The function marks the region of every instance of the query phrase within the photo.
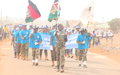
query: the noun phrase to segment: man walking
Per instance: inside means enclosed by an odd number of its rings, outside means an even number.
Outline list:
[[[65,33],[63,25],[59,24],[58,27],[58,31],[56,33],[56,44],[57,58],[57,71],[59,72],[61,68],[61,73],[65,72],[64,71],[65,57],[64,59],[65,51],[65,42],[67,41],[67,37]]]
[[[38,63],[38,59],[39,51],[39,47],[42,42],[42,39],[40,33],[38,32],[38,28],[34,28],[33,33],[30,34],[29,39],[30,37],[29,48],[32,48],[32,53],[33,61],[32,59],[33,65],[36,65],[37,67]]]

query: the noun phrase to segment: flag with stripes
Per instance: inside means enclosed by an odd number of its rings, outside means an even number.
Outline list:
[[[32,22],[36,19],[40,17],[41,17],[41,15],[36,5],[30,0],[28,0],[29,5],[28,6],[26,17],[25,22],[27,23]]]

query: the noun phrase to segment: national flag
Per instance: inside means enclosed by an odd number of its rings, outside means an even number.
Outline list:
[[[85,7],[81,14],[81,20],[85,22],[89,23],[93,21],[93,0],[90,0],[89,4]]]
[[[40,17],[41,17],[41,15],[36,5],[30,0],[28,0],[29,5],[28,6],[26,17],[25,22],[26,20],[26,23],[32,22],[36,19]]]
[[[51,22],[53,20],[58,20],[58,19],[60,15],[60,9],[61,11],[60,5],[58,0],[55,0],[50,11],[50,13],[48,17],[48,21]]]

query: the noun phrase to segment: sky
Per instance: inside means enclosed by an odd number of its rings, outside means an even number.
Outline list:
[[[120,3],[119,5],[120,1],[120,0],[94,0],[94,21],[102,22],[103,21],[108,21],[114,18],[120,18],[120,9],[119,11]],[[28,4],[28,0],[0,0],[0,17],[2,14],[2,17],[7,16],[7,17],[20,18],[24,18],[26,17],[26,13]],[[87,5],[90,0],[59,0],[60,2],[61,10],[61,14],[60,18],[64,20],[80,20],[80,15],[82,11]],[[54,1],[55,0],[30,0],[32,1],[36,4],[41,14],[41,16],[40,20],[47,20],[51,7]]]

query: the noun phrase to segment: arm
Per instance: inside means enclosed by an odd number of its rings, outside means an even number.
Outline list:
[[[83,42],[77,41],[78,44],[83,44]]]
[[[22,39],[23,40],[24,40],[24,36],[22,36],[22,32],[19,32],[20,36]]]
[[[67,42],[68,38],[67,40],[67,35],[64,36],[64,41]]]
[[[33,34],[30,34],[29,37],[29,38],[33,38],[32,37]]]

